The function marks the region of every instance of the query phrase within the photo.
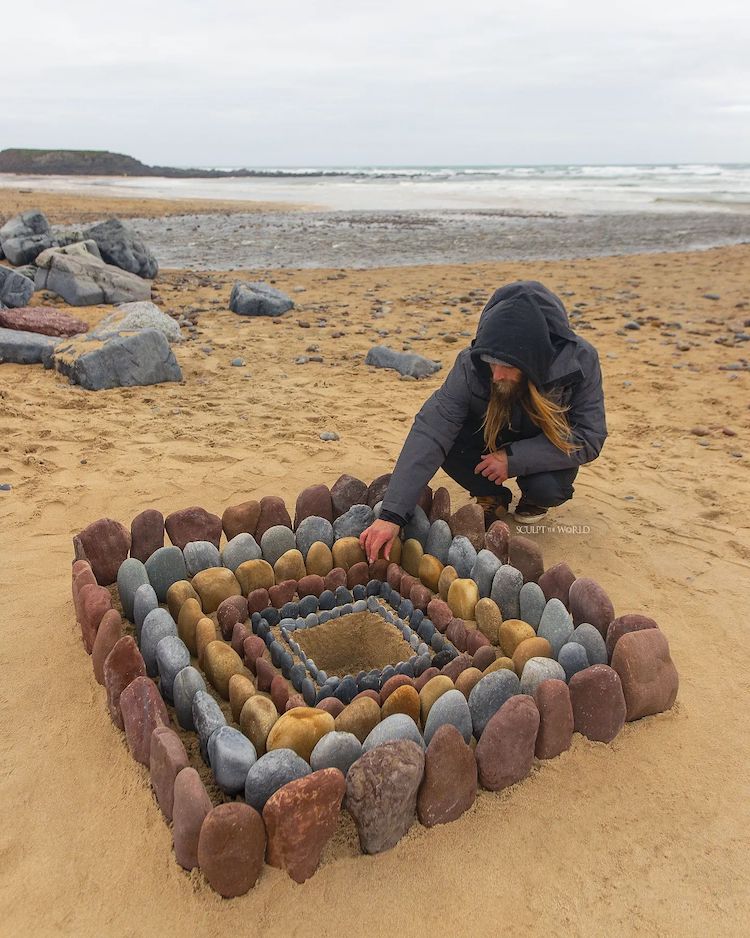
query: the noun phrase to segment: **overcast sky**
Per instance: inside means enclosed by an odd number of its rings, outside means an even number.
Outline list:
[[[513,0],[334,2],[330,0],[199,0],[131,0],[126,4],[48,0],[35,0],[29,5],[8,3],[3,13],[3,77],[0,96],[0,147],[88,148],[125,152],[147,162],[168,165],[389,165],[668,162],[750,162],[750,35],[746,0],[629,0],[616,6],[603,0]]]

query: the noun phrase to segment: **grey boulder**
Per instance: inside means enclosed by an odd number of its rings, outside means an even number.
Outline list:
[[[333,529],[334,539],[338,540],[344,537],[359,537],[362,532],[373,523],[374,519],[373,509],[366,505],[359,504],[353,506],[340,516],[333,523]]]
[[[117,575],[117,585],[124,616],[130,621],[134,621],[134,605],[137,592],[142,586],[149,585],[148,574],[144,565],[140,560],[131,557],[123,561],[119,568]]]
[[[45,289],[57,294],[73,306],[82,306],[123,303],[151,299],[151,283],[133,274],[108,264],[92,255],[67,255],[55,252],[47,252],[43,258],[36,259],[44,266],[38,266],[35,282],[35,289]]]
[[[403,376],[413,377],[417,379],[429,376],[442,368],[442,364],[414,353],[400,352],[384,346],[374,346],[369,350],[365,359],[365,364],[396,371]]]
[[[514,671],[501,669],[481,678],[469,693],[468,704],[471,715],[474,736],[479,739],[487,724],[494,715],[510,697],[520,693],[521,688],[519,680]]]
[[[27,306],[34,292],[34,281],[19,273],[0,265],[0,304],[12,308],[19,308]]]
[[[52,337],[36,333],[0,327],[0,362],[6,362],[18,364],[44,364],[46,368],[52,365],[55,348],[59,341],[59,337]]]
[[[247,775],[251,767],[257,760],[256,750],[251,741],[236,728],[226,725],[220,727],[209,737],[208,748],[209,763],[219,788],[226,794],[234,796],[244,792]]]
[[[206,541],[192,541],[185,545],[183,553],[188,574],[190,578],[203,570],[223,566],[220,553],[213,543]]]
[[[161,607],[147,614],[142,626],[140,636],[140,649],[146,668],[147,675],[152,678],[158,676],[158,667],[156,655],[157,646],[162,639],[169,635],[177,636],[177,626],[169,612]]]
[[[284,525],[274,525],[266,530],[262,535],[260,546],[263,559],[273,566],[281,556],[289,550],[296,549],[296,540],[294,532],[288,527]]]
[[[415,742],[424,750],[425,744],[419,729],[413,719],[406,714],[396,713],[387,717],[374,727],[363,742],[363,752],[367,752],[387,742],[398,740],[409,740]]]
[[[191,731],[195,730],[192,712],[193,699],[198,691],[206,691],[205,681],[199,671],[191,666],[187,666],[178,673],[174,680],[172,690],[176,715],[179,724],[183,729]]]
[[[5,256],[10,263],[16,266],[32,263],[40,253],[50,247],[53,243],[47,218],[39,211],[28,211],[12,218],[0,228],[0,245]]]
[[[332,524],[327,519],[316,516],[309,516],[300,522],[296,530],[296,546],[305,559],[312,544],[319,541],[331,548],[334,542],[334,530]]]
[[[156,647],[156,661],[159,678],[159,689],[164,699],[167,703],[173,704],[173,685],[177,674],[190,665],[190,652],[182,640],[177,635],[167,635],[159,641]]]
[[[459,535],[454,538],[448,551],[448,564],[456,570],[459,578],[469,578],[472,570],[477,560],[477,552],[469,540],[465,536]]]
[[[440,518],[432,523],[424,545],[424,553],[431,555],[437,558],[444,566],[448,564],[448,555],[453,539],[453,535],[447,522]]]
[[[118,308],[99,323],[95,330],[89,334],[92,338],[101,339],[108,338],[123,332],[134,332],[146,329],[153,329],[162,333],[170,343],[177,343],[183,340],[178,322],[162,311],[152,302],[148,300],[121,304]]]
[[[433,704],[429,711],[424,729],[424,737],[425,745],[429,744],[435,732],[443,725],[450,724],[458,729],[466,743],[470,741],[473,729],[472,719],[468,701],[460,690],[452,689],[441,695]]]
[[[243,563],[249,560],[261,559],[262,552],[254,537],[248,533],[240,533],[230,540],[225,546],[221,554],[222,564],[233,572]]]
[[[85,389],[94,391],[119,387],[144,386],[167,382],[178,382],[182,380],[181,370],[165,336],[151,328],[139,332],[127,333],[107,339],[103,343],[91,342],[90,338],[77,338],[68,343],[58,345],[55,355],[55,363],[57,370]]]
[[[260,813],[271,795],[284,785],[310,774],[311,768],[304,760],[291,749],[281,748],[269,752],[262,756],[250,767],[245,784],[245,802]]]
[[[327,768],[337,768],[346,776],[351,766],[363,753],[362,745],[355,735],[349,732],[333,731],[324,735],[312,750],[310,762],[311,768],[315,771]]]
[[[525,663],[521,677],[520,690],[522,694],[533,696],[535,691],[544,681],[553,679],[566,681],[566,673],[563,667],[554,659],[539,657],[533,657]]]
[[[420,505],[416,505],[411,518],[405,527],[403,534],[404,540],[411,539],[418,540],[424,549],[427,542],[431,526],[429,519]]]
[[[287,295],[263,282],[245,282],[239,281],[234,284],[230,297],[229,306],[230,310],[240,315],[253,316],[275,316],[283,314],[294,307],[294,303]]]
[[[156,258],[133,228],[118,219],[110,219],[88,227],[84,236],[95,241],[105,262],[116,267],[146,279],[153,279],[158,274],[158,264]]]

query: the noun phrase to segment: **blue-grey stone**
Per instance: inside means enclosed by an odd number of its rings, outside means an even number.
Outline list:
[[[540,586],[536,583],[531,581],[524,584],[520,591],[519,598],[520,619],[531,625],[535,630],[538,628],[547,600]]]
[[[366,588],[366,593],[367,597],[372,598],[377,597],[380,593],[381,581],[374,579],[368,581]]]
[[[334,695],[346,705],[350,703],[358,693],[358,690],[355,678],[351,675],[347,675],[337,686]]]
[[[396,668],[392,665],[386,665],[386,667],[382,670],[380,682],[379,689],[381,689],[388,679],[396,674]]]
[[[468,703],[471,715],[474,736],[479,739],[487,724],[491,718],[510,697],[520,693],[520,682],[514,671],[501,669],[481,678],[469,693]]]
[[[61,338],[43,335],[38,333],[12,329],[0,328],[0,361],[19,364],[43,364],[47,367],[51,367],[56,346],[60,343]]]
[[[233,726],[224,725],[215,730],[208,741],[208,751],[209,763],[218,786],[226,794],[234,796],[244,792],[246,779],[250,768],[257,760],[256,750],[251,741]]]
[[[298,604],[299,614],[301,617],[305,617],[312,613],[316,613],[318,609],[318,600],[316,596],[312,595],[308,595],[299,600]]]
[[[127,271],[147,280],[156,278],[159,269],[156,258],[138,233],[129,225],[114,217],[88,227],[85,231],[85,237],[95,242],[102,258],[106,263]]]
[[[417,649],[417,653],[420,657],[425,656],[429,657],[429,647],[423,640],[419,645]]]
[[[164,546],[156,550],[146,561],[145,565],[149,580],[155,591],[160,603],[166,602],[168,589],[176,582],[188,579],[187,570],[182,550],[175,546]]]
[[[319,608],[326,611],[331,610],[335,607],[336,603],[335,594],[330,590],[325,589],[319,596]]]
[[[414,664],[414,676],[418,677],[431,666],[432,660],[428,650],[425,645],[417,640],[417,642],[415,650],[419,652],[418,658]]]
[[[358,599],[357,600],[355,596],[355,601],[352,605],[352,611],[355,613],[363,612],[367,610],[366,601],[363,599]],[[356,587],[353,588],[356,589]]]
[[[338,607],[338,614],[341,616],[351,614],[353,611],[353,606],[351,602],[350,602]]]
[[[301,691],[305,704],[309,707],[313,707],[316,702],[316,689],[312,679],[309,677],[302,682]]]
[[[309,550],[313,543],[320,542],[325,543],[330,549],[334,542],[334,530],[332,524],[328,520],[318,516],[309,516],[300,522],[296,530],[296,546],[306,560]]]
[[[230,296],[229,305],[230,310],[240,315],[247,316],[278,316],[293,308],[294,304],[290,297],[277,289],[262,281],[258,282],[236,281],[233,286]]]
[[[153,678],[157,676],[158,672],[156,657],[156,647],[161,640],[168,635],[177,635],[177,626],[169,612],[161,607],[149,612],[145,619],[142,627],[140,639],[140,649],[146,668],[147,675]]]
[[[177,719],[179,724],[184,730],[195,731],[192,713],[192,704],[195,694],[199,691],[206,691],[206,684],[200,672],[191,665],[182,669],[175,677],[173,682],[172,691]]]
[[[159,641],[156,647],[156,661],[159,680],[159,689],[162,696],[168,703],[173,704],[173,686],[176,675],[182,670],[190,665],[191,658],[188,648],[177,635],[167,635]]]
[[[545,680],[556,679],[565,681],[566,675],[564,668],[555,660],[542,657],[533,657],[525,663],[521,677],[520,686],[520,693],[532,696],[537,687]]]
[[[584,670],[590,666],[585,647],[582,645],[572,640],[561,647],[558,657],[558,662],[563,668],[565,672],[565,679],[569,682],[573,675],[579,671]]]
[[[418,626],[417,632],[424,642],[431,642],[436,630],[432,622],[428,619],[424,619]]]
[[[333,618],[332,611],[330,610],[323,610],[318,613],[318,618],[319,624],[323,624]]]
[[[411,627],[416,630],[418,628],[425,617],[425,612],[421,609],[417,608],[413,610],[409,619]]]
[[[419,638],[416,634],[411,634],[407,640],[414,651],[416,651],[419,646],[420,642]]]
[[[292,668],[290,675],[290,679],[293,686],[296,691],[300,692],[302,683],[307,676],[307,670],[304,664],[300,663],[295,663]]]
[[[385,601],[389,601],[391,595],[393,591],[389,583],[383,580],[380,587],[380,595]]]
[[[506,563],[498,569],[494,577],[490,596],[500,608],[503,620],[520,618],[520,591],[523,585],[523,576],[520,570]]]
[[[350,591],[344,586],[338,586],[335,592],[335,597],[337,605],[341,606],[353,602],[353,597]]]
[[[333,731],[324,735],[315,746],[311,754],[310,764],[312,769],[316,771],[327,768],[337,768],[346,776],[350,767],[363,753],[362,745],[354,734],[346,732]]]
[[[187,571],[190,578],[203,570],[222,566],[221,556],[217,548],[213,543],[206,541],[194,541],[188,543],[183,550]]]
[[[133,619],[136,629],[137,642],[140,644],[140,637],[143,623],[147,615],[152,611],[158,608],[159,604],[156,594],[152,586],[148,583],[139,587],[136,591],[134,598],[133,609]]]
[[[492,552],[486,549],[482,549],[477,555],[477,558],[470,572],[470,576],[477,584],[479,591],[480,598],[489,598],[491,591],[494,577],[501,564],[499,558]]]
[[[220,706],[207,691],[198,690],[193,697],[192,706],[192,716],[195,730],[198,735],[201,755],[204,761],[208,764],[208,741],[215,730],[227,723]]]
[[[115,336],[106,340],[100,345],[91,349],[86,348],[85,343],[58,345],[55,351],[55,364],[58,371],[85,389],[93,391],[119,387],[144,386],[167,382],[177,382],[182,380],[182,372],[166,337],[156,329],[145,329],[140,331]],[[107,300],[94,299],[89,302],[79,303],[72,305],[96,305]],[[37,271],[37,282],[40,276],[55,272]],[[97,287],[97,294],[103,292]]]
[[[319,688],[316,694],[315,702],[318,703],[322,700],[334,696],[335,691],[335,687],[325,682],[319,687]]]
[[[408,661],[401,662],[396,665],[396,673],[402,674],[410,677],[414,677],[414,667],[411,661],[407,660]]]
[[[338,517],[333,523],[334,540],[338,540],[342,538],[351,536],[359,538],[362,532],[372,524],[374,519],[373,511],[369,506],[361,504],[357,504],[348,509],[345,513]]]
[[[453,539],[453,535],[447,522],[441,519],[432,522],[424,544],[424,553],[434,556],[444,565],[449,564],[448,555]]]
[[[261,813],[268,799],[279,789],[290,782],[310,774],[311,769],[307,762],[290,749],[275,749],[261,756],[249,769],[245,785],[245,802]]]
[[[425,748],[423,739],[419,729],[411,717],[399,712],[388,717],[375,726],[365,739],[363,745],[363,752],[367,752],[382,744],[393,740],[408,739],[418,744],[421,748]]]
[[[436,652],[441,652],[443,649],[445,644],[443,636],[439,632],[435,631],[430,640],[430,645],[432,649]]]
[[[263,559],[273,566],[281,556],[289,550],[296,549],[297,545],[295,534],[290,528],[283,525],[274,525],[265,531],[261,538],[260,545]]]
[[[144,564],[136,558],[127,558],[119,567],[117,575],[117,585],[124,616],[130,621],[134,621],[134,605],[136,593],[141,586],[150,585],[148,575]]]
[[[276,668],[280,668],[280,661],[284,648],[280,641],[273,639],[268,647],[272,663]]]
[[[279,666],[284,677],[288,680],[294,663],[294,660],[291,654],[288,650],[284,649],[280,657],[280,662]]]
[[[477,553],[470,541],[466,537],[459,535],[452,540],[448,553],[448,565],[453,566],[460,578],[469,578],[473,567],[477,559]]]
[[[446,692],[435,701],[430,709],[424,728],[424,744],[429,745],[433,735],[440,726],[448,724],[455,726],[463,736],[465,742],[469,743],[472,735],[473,725],[471,713],[468,702],[461,691],[454,689]]]
[[[563,645],[570,640],[573,633],[573,625],[571,617],[562,601],[556,598],[552,598],[546,604],[537,629],[537,635],[548,640],[552,648],[553,655],[555,659]]]
[[[414,611],[414,606],[410,599],[403,599],[398,608],[398,614],[400,618],[404,619],[408,619]]]
[[[380,368],[391,369],[396,371],[403,376],[412,377],[417,379],[429,376],[442,368],[442,363],[428,359],[423,356],[413,353],[397,351],[385,346],[372,346],[365,357],[365,364]]]
[[[262,550],[250,533],[240,533],[226,544],[221,554],[223,566],[235,572],[240,565],[248,560],[262,559]]]
[[[608,656],[605,641],[596,627],[589,623],[581,623],[574,630],[570,639],[571,642],[577,643],[584,647],[588,661],[590,665],[601,664],[608,664]]]
[[[365,601],[367,597],[366,587],[361,584],[357,584],[353,587],[352,591],[355,601],[359,602],[361,601]]]
[[[3,266],[0,269],[0,307],[21,308],[26,307],[34,292],[34,281],[18,272]]]
[[[300,610],[299,603],[291,601],[283,605],[279,611],[280,617],[281,620],[288,619],[295,619],[300,616]]]
[[[381,673],[379,669],[373,669],[365,675],[363,677],[358,683],[360,690],[368,690],[379,691],[381,678]]]
[[[443,646],[440,650],[436,650],[437,652],[433,658],[432,665],[439,670],[451,661],[455,656],[454,650],[448,644],[444,637],[440,636],[443,640]]]
[[[430,522],[426,514],[420,505],[416,505],[411,518],[403,530],[403,540],[412,539],[418,540],[424,549],[431,527]]]
[[[279,623],[281,616],[279,611],[276,607],[269,606],[261,612],[261,616],[271,628]]]
[[[369,596],[367,600],[367,610],[371,612],[378,613],[382,608],[379,603],[377,598],[374,596]]]

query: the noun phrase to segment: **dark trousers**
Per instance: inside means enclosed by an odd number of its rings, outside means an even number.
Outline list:
[[[507,487],[500,485],[473,471],[486,451],[481,431],[470,434],[461,434],[448,454],[442,468],[449,476],[473,496],[493,496],[502,500],[508,506],[512,498],[512,493]],[[523,500],[537,506],[547,508],[557,506],[572,498],[574,490],[573,482],[578,472],[578,467],[568,469],[544,472],[517,477],[516,480],[521,491]],[[503,440],[501,435],[501,442],[511,442],[511,440]]]

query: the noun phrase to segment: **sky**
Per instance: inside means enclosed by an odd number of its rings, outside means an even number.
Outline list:
[[[631,0],[619,5],[587,0],[453,0],[378,0],[276,0],[272,3],[249,0],[132,0],[125,6],[77,0],[35,0],[30,9],[11,3],[3,14],[3,80],[0,93],[0,147],[104,149],[126,153],[150,164],[185,166],[450,165],[575,163],[750,162],[750,21],[744,0]]]

